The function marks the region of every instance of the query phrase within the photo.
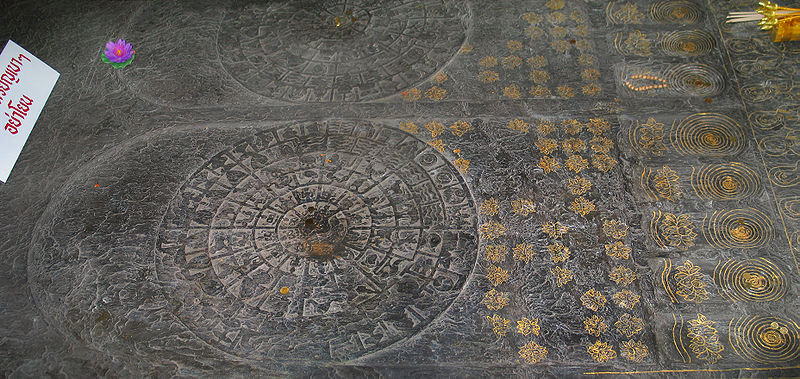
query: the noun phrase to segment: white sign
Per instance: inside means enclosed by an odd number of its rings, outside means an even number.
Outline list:
[[[15,43],[10,39],[0,55],[0,125],[4,125],[0,131],[0,182],[6,182],[14,165],[18,158],[60,74],[43,62]]]

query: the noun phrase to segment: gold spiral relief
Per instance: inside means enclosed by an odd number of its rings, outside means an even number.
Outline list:
[[[773,237],[773,225],[769,217],[761,211],[754,209],[736,209],[727,211],[715,211],[712,216],[705,221],[703,229],[707,241],[714,246],[721,248],[757,248],[762,246],[771,241]]]
[[[750,113],[749,119],[751,123],[760,129],[765,130],[777,130],[784,126],[785,122],[785,116],[783,113],[779,113],[779,111],[758,111]]]
[[[673,88],[676,92],[692,96],[705,97],[714,96],[720,94],[723,90],[725,86],[725,80],[721,74],[712,67],[702,64],[683,64],[672,66],[665,70],[664,75],[668,85]]]
[[[800,196],[794,196],[786,198],[780,200],[780,208],[783,214],[790,218],[796,219],[800,218]]]
[[[723,295],[732,301],[743,301],[764,302],[780,300],[788,291],[785,274],[772,262],[764,258],[745,260],[729,260],[718,264],[714,272],[714,280]]]
[[[662,36],[659,43],[662,50],[665,54],[673,56],[690,56],[692,57],[705,55],[715,48],[716,44],[712,35],[707,32],[699,30],[681,30],[667,33]]]
[[[696,170],[693,169],[691,180],[694,189],[699,198],[710,200],[736,200],[749,198],[757,195],[761,190],[761,182],[757,172],[751,168],[741,163],[735,162],[729,164],[705,165]]]
[[[800,172],[798,169],[799,161],[794,166],[788,165],[775,166],[769,170],[768,175],[772,183],[780,187],[792,187],[800,183]]]
[[[652,5],[650,9],[650,14],[653,20],[659,23],[670,23],[693,24],[703,20],[703,11],[696,3],[684,0],[668,0],[658,2]]]
[[[699,113],[690,116],[683,120],[672,132],[672,144],[681,155],[695,155],[724,156],[738,154],[745,148],[746,140],[743,128],[734,120],[727,116],[716,113]]]
[[[743,358],[763,363],[775,363],[796,361],[800,355],[800,330],[794,320],[771,316],[746,316],[731,321],[729,328],[729,340],[735,352]]]

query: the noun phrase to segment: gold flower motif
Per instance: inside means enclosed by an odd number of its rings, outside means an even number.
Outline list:
[[[698,319],[690,320],[687,335],[691,339],[690,348],[697,358],[705,360],[713,364],[722,358],[721,353],[725,347],[720,343],[717,329],[713,326],[714,322],[707,319],[707,317],[698,313]]]
[[[664,142],[665,133],[663,129],[664,124],[656,121],[654,118],[649,118],[647,122],[639,125],[637,143],[643,149],[648,151],[652,154],[658,156],[662,155],[667,149],[667,148]]]
[[[520,17],[522,18],[528,22],[528,23],[533,24],[541,22],[542,20],[541,16],[536,13],[530,12],[524,14]]]
[[[491,216],[496,216],[499,212],[499,203],[492,197],[483,202],[480,207],[480,213],[485,214]]]
[[[561,122],[561,127],[565,133],[573,136],[579,133],[583,130],[584,125],[575,119],[568,119]]]
[[[527,64],[533,69],[539,69],[544,67],[548,65],[548,61],[544,56],[540,55],[536,55],[536,56],[531,57],[526,60]]]
[[[594,154],[592,158],[592,165],[598,170],[603,172],[607,172],[613,169],[614,166],[618,163],[616,159],[608,155],[604,154]]]
[[[598,362],[605,362],[616,358],[616,352],[614,351],[612,346],[605,342],[597,341],[595,343],[589,346],[587,350],[591,357]]]
[[[587,40],[582,39],[577,41],[576,42],[576,47],[580,50],[590,50],[593,48],[592,47],[591,43]]]
[[[599,79],[600,73],[597,69],[591,68],[586,68],[582,71],[581,76],[581,78],[585,81],[591,82]]]
[[[559,222],[548,222],[541,225],[544,232],[554,239],[558,239],[562,238],[564,234],[568,232],[568,227],[564,226]]]
[[[571,194],[574,195],[579,196],[584,194],[591,190],[592,184],[590,181],[583,177],[576,177],[568,180],[568,188]]]
[[[421,91],[417,88],[413,88],[403,92],[403,100],[406,101],[416,101],[420,99],[422,95]]]
[[[440,84],[448,80],[448,76],[443,72],[439,72],[432,80],[433,83]]]
[[[511,201],[512,211],[513,213],[518,215],[525,216],[535,212],[535,208],[533,200],[523,199],[519,199]]]
[[[568,30],[564,27],[560,26],[556,26],[548,30],[551,37],[557,39],[561,39],[567,36],[568,32]]]
[[[556,126],[550,121],[546,120],[540,120],[537,125],[537,131],[541,134],[545,136],[546,136],[555,131],[556,130]]]
[[[529,124],[523,120],[518,118],[510,121],[507,127],[508,129],[518,131],[525,133],[529,133]]]
[[[644,16],[638,9],[638,7],[634,4],[629,2],[622,5],[617,11],[613,13],[614,18],[626,24],[640,24]]]
[[[481,82],[486,83],[490,83],[499,80],[499,73],[498,73],[494,71],[487,70],[483,70],[478,76],[478,78]]]
[[[638,30],[631,32],[627,38],[624,42],[625,51],[635,55],[643,56],[647,56],[651,55],[651,42],[647,38],[646,34]]]
[[[600,118],[590,118],[588,123],[585,124],[586,129],[592,133],[596,136],[600,135],[606,132],[611,128],[607,120]]]
[[[557,52],[561,54],[565,54],[569,49],[571,44],[567,41],[561,40],[555,40],[551,42],[551,47]]]
[[[582,196],[579,196],[571,203],[569,208],[575,213],[585,217],[589,213],[595,210],[595,204],[591,201],[587,199]]]
[[[402,122],[399,124],[399,128],[404,131],[408,133],[414,134],[418,132],[418,126],[412,122]]]
[[[579,138],[570,137],[562,142],[562,147],[563,151],[567,154],[572,154],[579,153],[585,151],[587,147],[585,142]]]
[[[561,243],[557,242],[547,246],[549,253],[550,251],[551,258],[553,262],[558,263],[566,261],[570,256],[570,249]]]
[[[504,260],[507,253],[506,245],[487,245],[485,248],[485,253],[487,261],[498,263]]]
[[[483,67],[488,68],[495,67],[498,63],[498,59],[492,56],[486,56],[479,60],[478,64]]]
[[[573,33],[578,36],[583,37],[584,37],[588,36],[589,32],[587,25],[578,25],[573,29]],[[583,21],[583,15],[581,14],[576,10],[570,15],[576,14],[580,15],[581,21],[577,21],[575,22],[582,23]]]
[[[552,23],[555,24],[559,24],[565,21],[567,17],[562,13],[560,12],[552,12],[547,16],[547,20]]]
[[[599,136],[595,136],[589,141],[591,145],[592,150],[596,153],[609,153],[611,149],[612,149],[614,145],[612,141],[608,138]]]
[[[508,40],[506,44],[507,49],[512,53],[513,53],[519,50],[523,47],[522,43],[520,41],[512,40]]]
[[[647,346],[643,343],[639,341],[630,340],[628,341],[623,341],[620,348],[620,353],[622,357],[630,361],[638,362],[642,362],[649,354]]]
[[[644,327],[644,322],[642,318],[634,317],[627,313],[624,313],[614,325],[619,333],[625,337],[630,338],[634,335],[641,332]]]
[[[486,277],[490,282],[495,287],[503,283],[508,280],[509,276],[508,271],[503,269],[500,267],[494,265],[490,265],[488,269],[488,273],[487,273]]]
[[[562,9],[565,5],[565,4],[564,0],[548,0],[545,4],[545,6],[554,11]]]
[[[665,213],[658,228],[664,238],[669,246],[685,249],[695,245],[694,244],[697,235],[694,231],[694,226],[690,219],[688,214],[677,215],[670,213]]]
[[[586,85],[581,88],[582,92],[586,95],[593,96],[600,94],[602,90],[602,88],[597,85],[597,84],[593,82]]]
[[[468,122],[461,120],[457,120],[454,124],[450,126],[450,129],[451,133],[459,137],[463,136],[466,133],[472,128],[471,124],[467,123]]]
[[[435,138],[442,134],[444,132],[445,128],[443,124],[433,121],[431,121],[425,124],[425,128],[431,133],[431,138]]]
[[[613,281],[619,285],[627,286],[633,283],[637,278],[636,273],[632,270],[626,267],[622,266],[618,266],[609,273],[609,280]]]
[[[564,165],[570,170],[576,173],[580,172],[588,167],[588,162],[586,159],[579,155],[574,154],[569,156]]]
[[[425,96],[430,99],[436,101],[438,101],[446,97],[447,93],[446,89],[436,86],[434,86],[425,91]]]
[[[510,328],[510,320],[504,318],[496,314],[492,316],[486,316],[486,317],[492,328],[492,331],[498,336],[505,336]]]
[[[537,39],[542,36],[544,35],[544,30],[536,26],[532,25],[525,29],[525,33],[532,39]]]
[[[558,149],[558,143],[556,140],[547,138],[539,137],[537,141],[533,144],[540,150],[542,154],[548,155]]]
[[[521,320],[517,321],[517,333],[521,334],[525,336],[528,336],[532,334],[538,336],[540,332],[539,318],[530,319],[526,318],[522,318]]]
[[[472,52],[474,48],[471,44],[467,43],[460,48],[459,54],[466,54]]]
[[[521,347],[518,353],[521,359],[528,363],[532,363],[531,364],[539,362],[545,359],[548,352],[546,348],[535,343],[532,341],[527,344]]]
[[[504,235],[506,231],[506,229],[503,225],[498,223],[494,221],[490,221],[485,223],[480,226],[479,231],[483,237],[489,240],[493,240]]]
[[[570,19],[571,19],[576,22],[576,23],[581,24],[585,22],[585,19],[582,13],[578,10],[573,10],[570,14]],[[580,35],[585,35],[583,34],[582,34]]]
[[[534,70],[530,72],[529,76],[532,81],[537,84],[545,84],[550,78],[549,74],[546,71],[542,70]]]
[[[521,96],[520,87],[515,84],[509,84],[511,85],[505,87],[503,91],[504,96],[505,96],[512,99],[517,99]]]
[[[584,293],[580,298],[581,302],[584,307],[593,311],[597,311],[605,306],[607,300],[604,295],[598,291],[592,288]]]
[[[562,287],[572,280],[573,280],[573,272],[574,271],[557,266],[550,270],[551,274],[555,276],[555,280],[558,287]]]
[[[664,164],[663,168],[658,170],[653,179],[655,186],[655,190],[664,198],[671,201],[675,201],[682,197],[682,192],[679,183],[679,177],[676,172]]]
[[[518,56],[509,56],[502,59],[502,65],[506,68],[512,69],[515,68],[519,67],[523,62],[522,58]]]
[[[608,237],[614,239],[623,239],[627,234],[629,228],[626,224],[621,222],[617,220],[605,220],[603,224],[603,233]]]
[[[590,316],[592,317],[587,317],[584,321],[584,327],[588,334],[593,336],[598,337],[607,330],[608,327],[603,318],[597,315]]]
[[[539,85],[535,85],[530,88],[529,94],[536,97],[547,97],[551,95],[551,93],[549,89],[543,86]]]
[[[538,166],[539,167],[543,169],[545,173],[549,173],[559,168],[560,167],[560,163],[553,158],[549,156],[545,156],[540,159]]]
[[[578,64],[582,66],[590,66],[594,65],[595,61],[595,60],[594,56],[586,54],[581,54],[583,55],[578,56],[577,61]]]
[[[522,243],[515,246],[512,250],[512,255],[515,260],[521,261],[528,262],[532,259],[535,254],[533,247],[533,245]]]
[[[456,167],[462,174],[466,174],[468,171],[470,163],[470,161],[466,159],[462,158],[458,158],[453,162]]]
[[[493,289],[484,294],[482,303],[490,310],[499,311],[504,307],[509,304],[510,300],[506,293],[502,292]]]
[[[445,151],[445,146],[442,140],[438,139],[439,140],[433,140],[428,142],[428,146],[429,145],[435,149],[442,153]]]
[[[705,300],[709,300],[709,292],[705,289],[706,284],[703,280],[703,276],[700,271],[700,267],[693,264],[690,260],[686,260],[683,265],[677,266],[673,275],[678,288],[675,293],[680,296],[686,301],[694,302],[698,304]]]
[[[618,241],[613,243],[605,245],[606,254],[617,260],[622,259],[629,259],[631,250],[631,248],[625,245],[624,245],[622,241]]]
[[[612,298],[617,305],[622,308],[631,309],[638,303],[641,297],[628,290],[623,290],[613,294]]]

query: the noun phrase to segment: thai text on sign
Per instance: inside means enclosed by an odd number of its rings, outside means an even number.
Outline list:
[[[0,181],[6,182],[18,158],[60,74],[14,42],[9,40],[0,55],[0,125],[4,125],[0,133]]]

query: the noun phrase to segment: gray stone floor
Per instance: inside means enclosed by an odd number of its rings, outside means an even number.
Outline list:
[[[726,12],[753,9],[750,1],[451,0],[231,1],[184,2],[27,1],[3,6],[0,43],[11,38],[63,74],[7,183],[0,185],[0,253],[0,372],[11,377],[73,376],[465,376],[618,375],[708,377],[800,376],[799,275],[796,255],[800,252],[800,143],[800,42],[775,44],[753,25],[724,25]],[[104,43],[117,37],[129,40],[137,52],[132,66],[117,70],[99,61]]]

